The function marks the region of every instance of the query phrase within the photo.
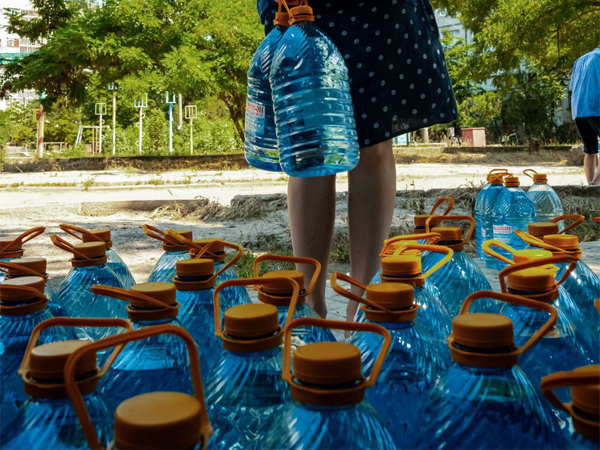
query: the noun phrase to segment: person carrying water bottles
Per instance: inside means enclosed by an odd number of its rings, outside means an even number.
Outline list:
[[[351,265],[351,277],[367,285],[379,267],[381,245],[389,236],[396,195],[396,174],[392,143],[394,137],[425,127],[457,120],[457,108],[432,7],[429,0],[381,0],[376,2],[353,0],[310,0],[309,4],[314,10],[315,22],[333,41],[343,56],[348,69],[361,157],[356,168],[349,172],[348,213]],[[321,317],[326,317],[325,287],[328,261],[335,219],[336,189],[335,175],[309,178],[290,177],[288,185],[288,206],[294,256],[314,258],[320,262],[323,269],[311,296],[306,300]],[[271,31],[278,5],[277,0],[257,0],[258,11],[266,32]],[[358,304],[350,302],[346,317],[353,318]],[[288,7],[297,6],[298,0],[288,0]],[[305,280],[312,277],[311,269],[306,269]],[[356,295],[363,294],[354,286]]]

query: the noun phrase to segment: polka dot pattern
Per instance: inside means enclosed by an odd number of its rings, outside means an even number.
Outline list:
[[[316,15],[315,23],[328,35],[338,48],[348,68],[359,142],[361,146],[369,146],[417,129],[457,119],[457,107],[448,74],[434,13],[429,0],[387,0],[367,1],[329,0],[327,2],[313,1],[311,5]],[[276,8],[276,0],[258,0],[259,14],[267,32],[271,30]]]

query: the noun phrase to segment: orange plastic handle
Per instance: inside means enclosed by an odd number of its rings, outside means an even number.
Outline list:
[[[216,239],[212,240],[205,244],[201,244],[187,238],[171,230],[167,232],[167,236],[173,239],[177,242],[184,244],[190,248],[195,249],[197,253],[194,258],[198,259],[208,253],[210,257],[211,256],[217,256],[207,250],[216,245],[216,243],[227,242],[221,239]]]
[[[72,254],[82,259],[91,260],[93,259],[76,250],[72,244],[60,237],[56,235],[51,235],[50,238],[52,242],[55,246]]]
[[[445,253],[446,255],[426,272],[426,273],[422,275],[423,278],[427,278],[446,264],[453,258],[454,252],[452,249],[443,246],[433,245],[409,244],[411,245],[404,246],[398,249],[394,253],[394,255],[399,255],[405,251],[411,249],[434,252],[439,253]]]
[[[279,284],[287,282],[291,285],[293,290],[284,327],[286,327],[291,323],[295,310],[300,292],[300,288],[297,282],[290,278],[279,277],[281,278],[254,278],[227,280],[219,284],[214,291],[213,296],[213,302],[215,326],[215,335],[222,338],[224,334],[222,330],[221,319],[220,300],[219,295],[222,290],[229,287],[238,286],[266,286]]]
[[[569,254],[566,250],[556,247],[546,243],[542,240],[527,233],[520,230],[516,230],[513,232],[525,242],[529,244],[555,252]]]
[[[206,409],[200,371],[198,352],[195,342],[189,333],[181,327],[167,324],[148,327],[99,340],[86,346],[80,348],[73,352],[67,360],[64,372],[66,390],[76,412],[88,443],[91,449],[102,449],[96,430],[91,420],[84,402],[75,380],[75,369],[77,361],[84,355],[92,351],[97,351],[115,347],[124,347],[127,343],[138,341],[165,334],[177,336],[183,340],[187,346],[192,380],[194,389],[194,395],[201,405],[201,426],[206,443],[212,431]]]
[[[533,175],[530,174],[530,171],[533,174],[538,174],[538,172],[536,170],[532,169],[527,169],[523,171],[523,174],[527,176],[532,179],[534,178]]]
[[[439,206],[440,206],[447,201],[448,205],[444,213],[444,215],[448,215],[453,208],[455,203],[454,199],[449,197],[441,197],[443,198],[439,198],[435,204],[430,212],[430,215],[433,215]]]
[[[305,257],[295,257],[270,254],[266,254],[260,256],[255,259],[253,267],[253,274],[254,278],[259,278],[259,264],[264,261],[288,262],[290,263],[311,265],[315,267],[315,269],[309,285],[305,290],[304,295],[310,295],[316,283],[321,271],[321,264],[316,259]],[[299,288],[303,289],[304,285]]]
[[[43,274],[32,269],[28,267],[12,262],[4,261],[0,261],[0,272],[8,273],[10,269],[14,269],[19,270],[28,274],[28,275],[41,277]]]
[[[565,371],[551,374],[545,377],[541,381],[541,389],[543,394],[550,403],[556,408],[570,413],[569,405],[562,403],[558,398],[554,392],[555,389],[563,387],[582,386],[600,384],[600,371],[597,373],[591,373],[587,371],[582,371],[578,372],[572,371]]]
[[[510,260],[509,259],[493,250],[491,247],[498,247],[508,251],[514,256],[516,250],[501,241],[494,239],[490,239],[482,243],[482,248],[484,252],[493,257],[510,265],[514,264],[514,261]]]
[[[594,219],[595,223],[599,224],[600,226],[600,217],[595,217]]]
[[[559,285],[563,283],[577,266],[577,259],[569,255],[561,255],[536,259],[516,264],[514,263],[504,268],[500,271],[498,276],[501,287],[501,291],[505,293],[507,292],[506,278],[512,273],[526,269],[536,267],[541,267],[561,263],[569,263],[569,266],[561,278],[556,284]]]
[[[45,227],[39,227],[35,227],[28,230],[24,232],[11,241],[3,247],[0,251],[4,248],[8,248],[16,242],[21,241],[22,245],[34,238],[40,235],[45,232]]]
[[[478,299],[486,298],[490,298],[509,303],[514,305],[525,306],[534,309],[545,311],[551,314],[548,321],[534,333],[528,341],[522,346],[517,348],[516,354],[520,355],[526,352],[555,326],[558,316],[556,309],[550,305],[543,302],[528,299],[524,297],[516,295],[504,293],[498,293],[491,291],[479,291],[468,296],[465,300],[461,308],[460,315],[467,314],[473,302]]]
[[[430,245],[433,245],[441,240],[440,233],[428,232],[426,233],[416,234],[402,235],[396,236],[388,239],[384,241],[384,246],[379,256],[387,256],[387,253],[392,244],[399,242],[412,241],[424,240],[428,241],[431,239]]]
[[[600,298],[599,298],[597,299],[596,299],[594,303],[595,303],[596,309],[597,309],[599,314],[600,314]]]
[[[21,285],[2,284],[0,289],[7,291],[16,291],[27,292],[32,293],[35,297],[33,298],[45,298],[45,294],[41,291],[31,286]]]
[[[168,239],[168,234],[153,226],[145,224],[141,226],[146,235],[157,240],[166,244],[176,244],[177,242]]]
[[[147,295],[138,292],[132,291],[117,287],[101,285],[93,285],[90,289],[92,293],[126,301],[129,302],[139,300],[146,302],[155,307],[174,310],[178,308],[178,305],[169,305],[159,301]]]
[[[24,355],[20,368],[18,372],[20,376],[24,376],[29,365],[30,357],[30,353],[37,344],[41,332],[52,327],[87,327],[110,328],[118,327],[123,328],[127,331],[130,331],[134,328],[129,320],[113,318],[79,318],[57,317],[43,321],[35,327],[32,333],[26,349]],[[122,349],[122,345],[114,350],[99,373],[103,375],[114,361]]]
[[[503,174],[508,173],[508,169],[496,168],[489,171],[488,176],[494,174]]]
[[[562,220],[572,220],[575,221],[558,233],[559,234],[563,234],[581,224],[584,220],[584,216],[576,214],[564,214],[551,220],[552,223],[556,223]]]
[[[476,223],[474,218],[470,216],[462,215],[440,215],[442,216],[433,215],[426,220],[426,231],[428,232],[433,231],[429,229],[430,224],[430,220],[441,219],[440,224],[442,220],[443,221],[469,221],[470,225],[469,229],[462,243],[467,243],[470,239],[475,229],[475,225]]]
[[[392,313],[392,311],[369,300],[339,286],[338,279],[345,281],[363,290],[366,290],[367,286],[354,279],[349,276],[339,272],[336,272],[331,274],[330,280],[332,289],[340,295],[349,299],[366,305],[372,308],[389,313]]]
[[[285,333],[283,363],[283,380],[292,383],[291,364],[291,344],[292,330],[304,326],[309,326],[327,329],[334,329],[346,331],[367,332],[372,332],[381,335],[384,341],[366,384],[366,388],[373,386],[377,379],[381,368],[391,345],[391,335],[387,329],[374,323],[362,323],[310,318],[305,317],[294,320],[290,325],[285,327]]]
[[[83,237],[86,236],[90,238],[91,240],[96,241],[104,242],[104,240],[87,230],[83,228],[73,225],[66,224],[62,224],[58,226],[64,231],[74,237],[83,241]]]

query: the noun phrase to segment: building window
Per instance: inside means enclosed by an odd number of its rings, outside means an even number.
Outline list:
[[[19,39],[17,38],[9,38],[7,41],[7,47],[18,48],[20,45]]]

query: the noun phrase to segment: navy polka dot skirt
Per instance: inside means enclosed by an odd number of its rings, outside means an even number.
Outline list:
[[[429,0],[388,0],[368,1],[346,0],[310,0],[309,5],[313,8],[316,23],[334,42],[345,59],[349,72],[359,143],[361,147],[377,144],[404,133],[441,123],[446,123],[457,119],[457,108],[445,61],[433,10]],[[257,0],[259,13],[267,34],[271,29],[277,5],[276,0]]]

